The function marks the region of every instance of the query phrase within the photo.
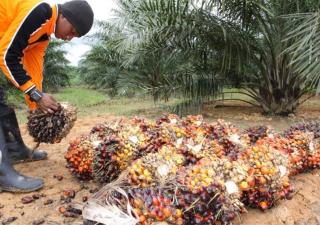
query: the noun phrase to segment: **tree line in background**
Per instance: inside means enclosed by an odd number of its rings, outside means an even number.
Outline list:
[[[65,87],[76,74],[83,83],[93,88],[105,90],[111,96],[131,96],[141,94],[152,95],[155,100],[177,97],[183,99],[188,103],[194,103],[200,106],[206,101],[217,100],[225,90],[237,90],[237,93],[246,96],[245,101],[262,109],[264,113],[274,115],[287,115],[295,111],[306,98],[314,94],[319,82],[320,66],[319,62],[320,46],[319,24],[320,17],[318,0],[175,0],[117,0],[117,9],[111,22],[97,22],[98,32],[91,37],[92,48],[84,57],[77,68],[71,67],[65,57],[65,52],[62,47],[63,42],[55,41],[51,42],[46,54],[44,89],[57,91],[60,87]]]
[[[263,112],[274,115],[287,115],[295,111],[306,95],[314,93],[319,77],[318,54],[320,45],[317,24],[319,4],[319,0],[266,0],[118,0],[118,5],[114,19],[110,22],[102,22],[98,24],[100,31],[95,35],[93,47],[80,64],[80,71],[85,82],[93,87],[107,90],[110,95],[141,93],[149,93],[156,99],[168,99],[173,96],[187,99],[201,104],[206,101],[215,98],[227,88],[236,88],[249,98],[249,102],[262,108]]]

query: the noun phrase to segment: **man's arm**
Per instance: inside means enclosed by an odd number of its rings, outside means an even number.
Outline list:
[[[24,48],[25,50],[28,45],[28,41],[31,35],[39,29],[44,24],[50,19],[52,15],[52,11],[50,6],[46,3],[40,3],[28,12],[21,12],[15,19],[11,24],[4,36],[0,41],[0,66],[6,76],[14,85],[25,93],[30,94],[31,90],[35,91],[35,85],[32,81],[30,76],[23,67],[22,60]]]

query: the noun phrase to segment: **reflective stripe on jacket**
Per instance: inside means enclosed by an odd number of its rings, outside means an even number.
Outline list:
[[[36,86],[40,90],[42,90],[43,71],[44,57],[46,49],[49,43],[50,35],[54,33],[56,22],[58,15],[58,9],[57,5],[51,6],[49,4],[39,0],[0,0],[0,67],[5,75],[17,88],[26,93]],[[36,104],[30,101],[30,100],[27,94],[26,97],[27,102],[30,109],[36,109]]]

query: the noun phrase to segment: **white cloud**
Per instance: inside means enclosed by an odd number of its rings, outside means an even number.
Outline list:
[[[65,45],[66,51],[68,52],[66,56],[69,61],[70,61],[72,65],[76,66],[83,55],[89,50],[90,50],[90,46],[86,44],[86,41],[84,37],[82,38],[76,38],[74,39],[69,43]],[[112,15],[112,11],[116,6],[115,0],[87,0],[87,1],[93,9],[96,21],[97,20],[106,20],[110,19]],[[61,4],[68,1],[69,0],[46,0],[51,4]],[[91,31],[89,34],[93,33]]]

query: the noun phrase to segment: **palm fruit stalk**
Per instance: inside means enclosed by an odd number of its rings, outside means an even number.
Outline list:
[[[73,126],[76,120],[76,108],[67,103],[61,103],[58,110],[51,114],[44,114],[41,110],[37,109],[29,113],[27,126],[29,133],[33,138],[35,142],[40,143],[52,143],[50,144],[59,143],[67,135]]]
[[[164,145],[158,152],[154,153],[150,153],[138,159],[131,164],[128,168],[129,173],[128,182],[133,186],[144,187],[144,188],[148,187],[165,185],[174,179],[178,170],[185,162],[185,157],[176,150],[175,147],[168,145]]]
[[[289,172],[288,165],[288,160],[285,154],[282,153],[271,148],[270,146],[260,144],[249,148],[243,153],[242,160],[248,163],[249,167],[247,180],[240,184],[240,188],[242,191],[242,201],[246,205],[254,208],[258,208],[265,210],[274,206],[279,199],[289,198],[294,190],[290,184],[288,176]]]

